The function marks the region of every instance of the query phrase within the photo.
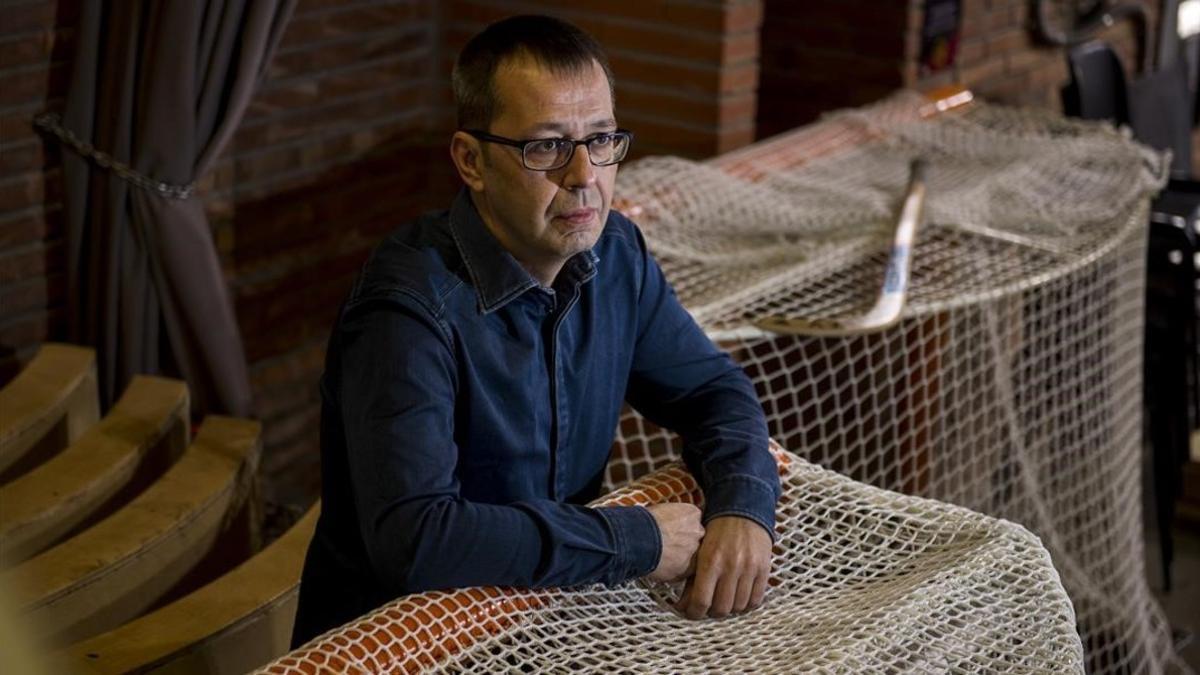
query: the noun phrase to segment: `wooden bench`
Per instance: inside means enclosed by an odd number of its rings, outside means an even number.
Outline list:
[[[132,381],[122,397],[103,419],[88,430],[65,450],[0,489],[0,563],[10,566],[40,552],[73,530],[98,520],[149,485],[150,481],[162,474],[187,446],[189,399],[186,384],[180,381],[139,375]]]
[[[244,673],[288,652],[298,595],[299,580],[305,554],[319,515],[318,503],[284,535],[245,563],[191,594],[113,630],[75,644],[58,655],[63,672],[98,675],[165,669],[174,672],[222,674]]]
[[[28,469],[39,460],[64,448],[98,420],[99,411],[95,353],[91,349],[61,344],[48,343],[42,346],[27,366],[6,386],[0,390],[0,478],[8,479]]]
[[[112,629],[156,606],[214,548],[221,537],[245,517],[248,495],[252,494],[260,452],[260,423],[218,416],[206,418],[196,439],[176,463],[137,498],[101,522],[6,572],[0,582],[14,593],[16,603],[36,633],[51,643],[66,644]]]

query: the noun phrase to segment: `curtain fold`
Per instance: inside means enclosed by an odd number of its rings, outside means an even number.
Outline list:
[[[135,373],[160,373],[183,377],[190,384],[194,416],[215,413],[250,416],[252,404],[247,365],[229,290],[226,286],[202,202],[187,188],[209,171],[233,134],[275,50],[296,0],[209,0],[205,2],[154,2],[82,3],[76,53],[61,125],[85,144],[81,152],[63,152],[70,320],[73,340],[97,348],[102,403],[109,407]],[[86,153],[94,147],[148,180],[131,179]]]

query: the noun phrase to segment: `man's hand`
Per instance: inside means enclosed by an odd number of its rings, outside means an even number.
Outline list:
[[[701,510],[692,504],[676,503],[654,504],[647,507],[659,527],[662,541],[662,551],[658,565],[647,577],[651,580],[661,582],[673,581],[685,576],[691,571],[693,560],[705,531],[701,523]]]
[[[762,602],[770,574],[772,547],[771,537],[761,525],[749,519],[736,516],[719,516],[709,522],[699,550],[695,575],[688,580],[676,608],[692,619],[700,619],[706,616],[720,617],[758,607]]]

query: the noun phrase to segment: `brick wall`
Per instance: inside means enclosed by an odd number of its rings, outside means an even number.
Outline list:
[[[42,0],[6,5],[0,15],[0,382],[6,382],[43,340],[62,337],[65,327],[65,290],[60,158],[55,147],[44,145],[31,126],[32,116],[48,108],[61,106],[72,53],[73,28],[78,16],[78,2]]]
[[[910,0],[765,0],[762,35],[761,75],[756,134],[760,138],[776,134],[814,120],[823,112],[843,107],[862,105],[878,99],[902,86],[910,15]]]
[[[301,502],[316,492],[319,397],[317,389],[326,341],[340,303],[371,247],[396,225],[425,210],[443,206],[453,192],[448,173],[429,170],[446,164],[446,150],[428,132],[432,115],[432,80],[438,45],[435,0],[352,1],[300,0],[264,80],[215,172],[205,199],[234,295],[237,316],[249,362],[256,414],[264,423],[264,471],[268,478],[268,497],[285,502]]]
[[[1064,49],[1040,43],[1036,37],[1032,3],[1027,0],[963,0],[961,34],[957,61],[953,70],[926,78],[919,77],[915,61],[906,61],[904,82],[921,87],[950,83],[962,84],[986,99],[999,102],[1061,110],[1060,89],[1068,80]],[[1113,44],[1130,73],[1137,64],[1135,32],[1131,21],[1123,21],[1100,33],[1096,37]],[[1149,17],[1149,51],[1154,54],[1158,2],[1151,0],[1135,0],[1147,9]],[[912,0],[912,17],[908,32],[908,41],[917,46],[920,38],[920,0]]]
[[[1067,79],[1064,49],[1039,43],[1035,36],[1031,0],[962,0],[959,47],[954,67],[935,74],[922,75],[918,67],[924,0],[806,0],[803,4],[787,0],[766,0],[762,36],[761,82],[756,134],[760,139],[811,121],[824,111],[869,103],[902,86],[923,89],[950,84],[964,85],[988,101],[1061,110],[1059,90]],[[1127,20],[1097,35],[1115,45],[1128,69],[1136,65],[1135,32]],[[1150,52],[1157,27],[1157,1],[1139,0],[1149,11]]]
[[[444,11],[444,45],[438,94],[441,105],[441,128],[450,129],[454,122],[448,79],[455,56],[466,40],[490,22],[519,13],[548,13],[568,20],[593,34],[608,52],[616,81],[616,104],[619,123],[637,133],[633,154],[675,154],[692,157],[706,157],[742,146],[753,140],[758,70],[759,29],[762,18],[762,4],[757,0],[651,0],[613,3],[607,0],[579,0],[569,3],[532,0],[450,0]]]

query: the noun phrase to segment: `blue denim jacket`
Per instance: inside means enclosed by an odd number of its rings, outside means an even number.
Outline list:
[[[682,434],[685,460],[707,496],[703,520],[734,513],[754,520],[772,533],[780,482],[770,453],[764,416],[750,381],[732,359],[714,346],[679,303],[635,225],[613,210],[595,247],[568,260],[551,289],[540,286],[487,230],[464,188],[448,212],[427,215],[393,233],[373,252],[343,307],[330,341],[321,385],[322,511],[304,568],[294,641],[298,644],[404,593],[477,585],[558,586],[593,582],[616,583],[649,573],[657,566],[662,542],[653,517],[642,507],[589,508],[583,505],[597,496],[624,399],[653,422]]]

